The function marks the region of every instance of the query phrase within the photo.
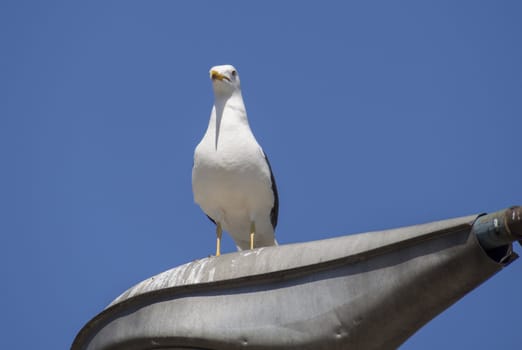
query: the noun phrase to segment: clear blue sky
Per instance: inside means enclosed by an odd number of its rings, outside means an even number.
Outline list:
[[[215,252],[214,227],[193,202],[191,187],[192,154],[207,125],[213,97],[207,70],[213,65],[229,63],[238,67],[251,126],[269,157],[276,177],[281,200],[277,239],[284,244],[409,225],[500,209],[522,202],[521,132],[522,128],[522,4],[516,1],[400,1],[292,2],[134,1],[63,2],[18,0],[0,2],[0,219],[1,327],[5,332],[2,349],[28,349],[38,344],[41,349],[67,349],[81,327],[124,290],[149,276]],[[428,324],[401,348],[406,349],[477,348],[519,348],[519,314],[522,309],[522,261],[517,261]],[[226,237],[224,251],[235,251],[230,239]]]

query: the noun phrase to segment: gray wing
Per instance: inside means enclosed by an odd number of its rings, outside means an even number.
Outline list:
[[[274,200],[273,206],[271,210],[270,215],[271,223],[274,229],[276,228],[278,219],[279,203],[278,193],[277,186],[275,180],[270,163],[266,154],[264,154],[265,158],[266,161],[269,168],[271,181]]]

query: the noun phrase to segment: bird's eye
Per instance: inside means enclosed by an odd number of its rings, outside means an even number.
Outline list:
[[[234,69],[232,72],[232,76],[235,77],[236,77],[237,73]]]

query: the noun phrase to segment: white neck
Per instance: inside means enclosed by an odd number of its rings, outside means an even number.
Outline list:
[[[207,132],[207,134],[213,138],[214,147],[217,149],[219,144],[219,139],[222,134],[227,131],[234,132],[239,128],[245,128],[250,130],[245,107],[242,96],[240,91],[235,91],[230,95],[223,95],[215,93],[215,99],[211,114]]]

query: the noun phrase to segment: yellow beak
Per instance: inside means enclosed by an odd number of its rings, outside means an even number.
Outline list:
[[[212,80],[213,80],[217,79],[221,81],[224,80],[230,81],[230,79],[224,75],[214,70],[211,70],[210,75]]]

